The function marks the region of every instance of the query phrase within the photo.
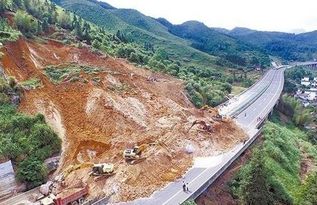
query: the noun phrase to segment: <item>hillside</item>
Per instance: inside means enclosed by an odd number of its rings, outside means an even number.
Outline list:
[[[245,28],[239,28],[239,27],[225,33],[231,36],[236,38],[244,42],[246,42],[263,49],[267,51],[270,55],[277,56],[285,60],[294,61],[305,61],[314,59],[317,55],[317,36],[316,32],[313,32],[298,34],[297,35],[289,33],[277,32],[258,31]]]
[[[262,139],[254,148],[249,150],[242,158],[239,162],[234,165],[225,175],[216,181],[216,186],[211,187],[202,195],[196,199],[197,205],[204,205],[241,204],[292,204],[299,205],[306,204],[311,205],[316,204],[316,197],[317,191],[316,187],[317,173],[317,149],[310,139],[309,134],[291,126],[287,126],[280,122],[268,122],[264,127]]]
[[[129,39],[143,45],[146,43],[154,44],[156,48],[166,48],[165,50],[172,59],[185,63],[201,66],[207,66],[214,65],[216,61],[216,58],[194,49],[186,45],[186,41],[168,33],[167,29],[162,26],[153,19],[142,14],[134,10],[128,9],[108,9],[101,6],[100,2],[84,0],[76,1],[78,0],[61,0],[56,1],[55,2],[65,8],[75,12],[85,19],[105,28],[111,32],[115,33],[119,30],[123,32]]]
[[[215,64],[232,67],[251,66],[257,66],[262,63],[263,66],[269,66],[269,60],[267,56],[259,51],[254,51],[255,49],[219,32],[213,30],[206,27],[195,32],[187,30],[187,35],[185,36],[179,34],[183,31],[176,32],[177,26],[168,27],[167,24],[164,24],[133,9],[109,9],[101,8],[100,2],[91,3],[94,1],[85,2],[82,0],[80,2],[69,0],[60,0],[55,2],[57,3],[65,8],[75,11],[84,18],[89,20],[101,26],[111,26],[111,30],[118,30],[122,29],[132,40],[140,43],[151,42],[156,46],[162,48],[177,60],[188,64],[187,59],[191,59],[190,64],[208,66],[215,66]],[[118,18],[123,21],[121,23],[117,22],[116,24],[108,23]],[[233,58],[243,59],[246,63],[241,63]],[[261,63],[250,60],[255,57]],[[206,39],[208,40],[206,47],[201,46],[206,43]],[[218,59],[212,58],[213,55],[219,57]],[[249,52],[240,52],[240,50],[246,50]],[[207,34],[202,30],[207,29]],[[193,38],[188,37],[190,33]]]
[[[207,53],[221,57],[233,64],[236,64],[240,66],[255,66],[257,65],[263,67],[270,65],[270,59],[260,49],[256,47],[242,42],[237,40],[229,35],[223,34],[214,29],[208,27],[202,23],[195,21],[189,21],[184,23],[180,25],[173,25],[161,19],[157,19],[164,25],[166,25],[171,33],[182,38],[187,39],[191,42],[192,47]]]
[[[66,192],[72,188],[87,184],[89,188],[88,200],[108,195],[111,202],[127,201],[142,197],[150,196],[154,191],[181,177],[192,164],[193,158],[218,153],[229,149],[246,138],[245,133],[230,119],[216,120],[217,110],[209,107],[198,109],[188,99],[187,90],[198,96],[196,89],[200,89],[199,80],[210,86],[201,91],[212,93],[213,89],[223,93],[230,88],[229,84],[218,81],[206,81],[213,75],[224,75],[220,73],[213,73],[206,69],[188,71],[188,79],[197,82],[186,82],[165,73],[155,71],[157,67],[148,68],[140,61],[146,58],[159,58],[161,53],[145,50],[132,43],[126,42],[125,36],[120,33],[113,34],[73,14],[45,1],[29,0],[20,5],[10,1],[11,4],[4,5],[0,3],[2,10],[0,22],[6,31],[0,35],[1,49],[0,64],[5,77],[14,80],[1,82],[1,88],[11,86],[8,90],[12,95],[11,89],[21,89],[21,98],[16,110],[10,109],[0,110],[0,122],[6,121],[5,127],[1,122],[0,131],[1,137],[4,132],[14,130],[18,135],[6,134],[5,140],[1,139],[4,149],[0,150],[0,158],[22,164],[26,167],[20,172],[28,178],[19,182],[30,184],[29,189],[48,180],[59,179],[55,183],[54,193]],[[115,168],[115,175],[98,179],[90,175],[92,169],[90,164],[113,163]],[[121,155],[126,148],[131,148],[135,145],[142,145],[146,146],[139,161],[128,163]],[[60,154],[61,158],[58,170],[49,176],[42,161],[54,154]],[[205,128],[202,123],[195,124],[195,120],[205,122],[212,127],[212,131]],[[217,96],[207,94],[208,102],[214,103]],[[34,157],[26,161],[25,155]],[[174,69],[182,70],[175,63]],[[62,145],[61,152],[59,153],[60,140]],[[17,129],[17,125],[22,126],[21,130]],[[51,128],[45,127],[46,122]],[[126,59],[117,57],[123,55]],[[24,113],[18,115],[16,111]],[[6,99],[5,106],[9,103]],[[10,153],[16,153],[13,157]],[[1,115],[5,116],[4,121]],[[35,117],[30,117],[40,113]]]

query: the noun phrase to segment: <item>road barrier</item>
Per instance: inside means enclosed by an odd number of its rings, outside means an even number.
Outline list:
[[[260,92],[252,98],[248,102],[244,104],[234,111],[229,114],[229,116],[234,117],[238,115],[242,112],[248,107],[256,101],[265,91],[269,88],[273,81],[273,77],[269,84],[264,87],[261,91],[262,92]]]
[[[235,160],[239,158],[242,153],[253,144],[256,139],[260,136],[261,132],[262,129],[258,129],[258,130],[253,137],[251,137],[237,153],[220,168],[219,169],[211,178],[200,187],[197,191],[193,192],[191,196],[189,196],[186,200],[192,199],[196,199],[198,197],[210,187],[210,185],[214,183],[228,168]]]

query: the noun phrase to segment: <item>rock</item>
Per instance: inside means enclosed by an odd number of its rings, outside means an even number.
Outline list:
[[[185,148],[186,153],[191,154],[195,151],[195,149],[193,145],[191,144],[187,144]]]

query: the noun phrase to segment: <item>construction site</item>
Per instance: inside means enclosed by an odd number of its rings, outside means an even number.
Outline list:
[[[149,197],[153,192],[182,177],[187,170],[192,166],[194,157],[213,156],[228,150],[246,139],[246,134],[236,125],[232,119],[222,117],[215,108],[205,107],[198,109],[187,99],[184,82],[167,75],[133,65],[122,59],[119,59],[93,52],[88,48],[79,48],[50,40],[39,42],[32,40],[26,40],[22,39],[6,44],[2,51],[4,55],[1,60],[5,73],[9,76],[13,76],[20,82],[30,81],[35,82],[33,86],[24,90],[19,110],[24,113],[31,115],[39,113],[44,115],[46,121],[62,140],[62,148],[61,159],[57,171],[50,176],[50,181],[56,180],[60,182],[55,187],[55,192],[66,194],[85,184],[84,192],[88,192],[87,199],[109,196],[112,203],[129,201],[144,197]]]

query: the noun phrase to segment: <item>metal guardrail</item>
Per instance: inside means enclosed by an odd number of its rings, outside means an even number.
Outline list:
[[[228,167],[232,165],[232,163],[238,159],[242,153],[252,145],[261,133],[262,129],[262,128],[258,129],[255,129],[256,131],[253,136],[249,138],[241,148],[240,150],[235,153],[233,157],[232,157],[222,166],[216,171],[216,173],[211,176],[198,190],[194,192],[185,199],[185,201],[189,199],[195,199],[203,193],[211,184],[215,182],[215,180],[223,174],[228,168]],[[242,109],[251,104],[261,96],[268,88],[272,83],[273,81],[273,77],[272,79],[268,85],[264,87],[262,91],[259,93],[250,101],[239,108],[239,110]],[[103,198],[98,201],[94,201],[94,203],[88,203],[86,204],[100,205],[107,204],[109,199],[109,197],[104,197],[106,198]],[[260,122],[258,122],[257,126],[264,122],[267,119],[265,118]],[[268,116],[271,111],[266,115]]]
[[[248,102],[244,104],[234,111],[229,114],[229,116],[234,117],[238,115],[242,112],[248,107],[256,101],[265,91],[269,88],[273,81],[273,77],[269,84],[264,87],[263,90],[256,95],[252,98]]]
[[[265,75],[263,75],[258,79],[257,79],[255,83],[254,83],[249,87],[248,88],[237,95],[234,97],[238,97],[244,94],[244,93],[248,91],[259,83],[268,73],[271,69],[269,69],[263,74]],[[226,104],[229,100],[226,101],[215,107],[217,108],[218,108],[218,109]]]
[[[242,153],[252,145],[261,133],[262,129],[263,128],[259,129],[258,130],[253,137],[251,137],[237,153],[231,158],[228,161],[224,166],[220,167],[218,171],[206,182],[199,188],[201,189],[199,189],[186,199],[187,200],[191,199],[195,199],[200,196],[203,192],[207,190],[210,186],[212,184],[230,167],[232,163],[238,159]]]

